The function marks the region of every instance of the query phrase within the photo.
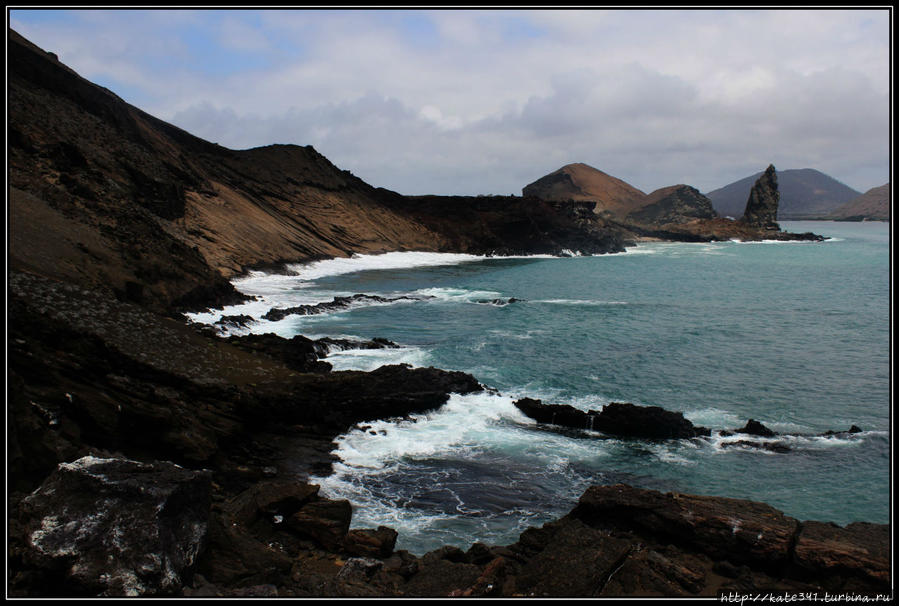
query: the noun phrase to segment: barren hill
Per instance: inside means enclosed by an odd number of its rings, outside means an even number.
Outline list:
[[[833,219],[845,221],[859,221],[863,220],[890,221],[891,209],[890,201],[891,187],[889,183],[870,189],[864,194],[835,210],[832,214]]]
[[[376,188],[337,167],[310,146],[276,145],[240,151],[231,150],[203,140],[131,106],[111,92],[84,79],[49,54],[10,29],[8,88],[10,266],[93,288],[101,288],[121,298],[160,310],[225,301],[237,296],[227,279],[248,269],[334,256],[404,250],[468,252],[457,247],[483,244],[458,238],[460,233],[478,233],[491,242],[491,249],[529,251],[519,245],[562,250],[586,241],[592,253],[621,250],[621,240],[611,242],[567,211],[548,204],[522,205],[520,199],[495,199],[486,208],[473,198],[423,212],[399,194]],[[554,224],[556,237],[551,243],[541,239],[546,222]]]
[[[597,202],[596,209],[597,214],[608,213],[612,218],[622,219],[645,203],[646,194],[622,180],[607,174],[586,164],[574,163],[565,166],[524,187],[522,192],[526,196],[532,196],[547,200],[561,201],[566,200],[591,200]]]

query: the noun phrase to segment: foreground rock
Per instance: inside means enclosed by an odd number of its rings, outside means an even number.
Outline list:
[[[9,480],[13,489],[30,491],[60,463],[82,457],[91,448],[118,451],[133,459],[166,459],[184,465],[222,464],[223,450],[235,456],[242,466],[262,451],[254,442],[268,443],[297,436],[326,452],[331,451],[330,438],[359,422],[426,412],[442,405],[452,393],[468,393],[482,388],[470,374],[392,365],[373,372],[312,373],[296,371],[309,361],[307,343],[273,336],[250,337],[233,343],[97,293],[33,275],[11,272],[9,298]]]
[[[395,548],[397,533],[390,528],[350,529],[352,510],[347,502],[321,498],[316,487],[292,479],[264,480],[230,495],[215,489],[211,511],[193,505],[200,501],[169,495],[161,513],[134,508],[131,514],[109,506],[108,492],[89,496],[78,482],[61,482],[53,475],[21,506],[31,514],[15,534],[25,546],[20,553],[37,554],[13,559],[13,590],[31,595],[180,595],[193,597],[712,597],[724,592],[853,592],[863,596],[889,591],[889,526],[857,523],[844,528],[819,522],[800,522],[765,504],[742,500],[658,492],[624,485],[590,487],[569,514],[540,528],[529,528],[510,546],[490,546],[475,542],[467,551],[446,546],[419,557]],[[119,520],[134,520],[129,527],[155,528],[144,519],[160,520],[160,528],[188,529],[186,541],[163,541],[165,550],[176,546],[174,556],[156,558],[142,550],[111,564],[110,555],[121,553],[122,531],[85,521],[110,510],[119,511]],[[140,465],[130,461],[89,459],[61,465],[59,469],[98,467],[112,476],[131,502],[151,501],[132,488],[169,464]],[[63,506],[47,510],[51,497],[56,503],[87,502],[86,518]],[[157,561],[185,563],[165,569],[167,576],[155,574]],[[152,532],[149,539],[141,535],[141,546],[154,545]],[[55,549],[62,562],[44,556]],[[180,470],[185,477],[204,475]]]
[[[22,535],[14,537],[13,559],[31,572],[30,584],[40,588],[38,596],[159,596],[180,594],[182,586],[188,581],[199,555],[206,546],[207,525],[210,513],[211,473],[190,471],[168,463],[142,463],[131,460],[84,457],[71,463],[64,463],[33,493],[21,501],[17,521],[22,526]],[[22,582],[21,574],[13,583]]]

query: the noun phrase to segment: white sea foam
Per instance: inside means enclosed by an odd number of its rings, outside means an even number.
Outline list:
[[[432,297],[435,302],[468,303],[475,303],[485,300],[491,300],[504,297],[501,293],[495,291],[477,290],[472,290],[461,288],[434,287],[430,288],[419,289],[410,294],[414,296]]]
[[[569,299],[542,299],[540,300],[531,300],[530,303],[545,304],[571,305],[575,306],[579,305],[584,306],[602,306],[625,305],[629,303],[625,301],[611,301],[591,300]]]
[[[437,410],[426,414],[412,415],[409,420],[395,421],[383,420],[365,424],[364,428],[354,429],[336,439],[338,447],[335,452],[341,460],[342,465],[360,469],[381,469],[393,462],[406,458],[418,458],[431,457],[441,453],[477,448],[491,437],[492,427],[503,419],[509,419],[519,423],[527,423],[531,421],[513,406],[511,397],[486,392],[464,395],[452,394],[446,404]]]
[[[716,429],[732,429],[744,426],[747,420],[731,412],[712,407],[702,409],[684,412],[684,416],[695,425]]]
[[[370,371],[385,365],[402,364],[408,364],[413,367],[423,367],[429,363],[429,355],[426,350],[415,347],[402,347],[398,348],[372,349],[353,349],[330,352],[325,360],[332,365],[333,370],[339,371],[344,370],[353,370]]]
[[[303,264],[295,264],[287,266],[303,280],[314,280],[325,277],[372,270],[385,270],[435,266],[453,265],[484,260],[486,257],[477,255],[454,253],[414,252],[389,252],[381,254],[357,254],[347,258],[334,258]]]

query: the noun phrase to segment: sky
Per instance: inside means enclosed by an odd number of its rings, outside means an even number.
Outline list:
[[[236,150],[277,143],[311,145],[335,164],[373,185],[406,194],[521,195],[522,187],[567,164],[580,161],[619,178],[645,192],[684,182],[706,193],[775,165],[778,170],[815,168],[862,192],[890,181],[891,14],[888,9],[663,10],[637,9],[518,10],[180,9],[35,10],[8,6],[8,25],[89,80],[106,87],[126,101],[199,137]]]

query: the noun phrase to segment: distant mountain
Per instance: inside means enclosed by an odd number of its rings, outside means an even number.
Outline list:
[[[789,220],[819,218],[828,216],[841,206],[862,194],[816,169],[805,168],[777,171],[780,195],[778,220]],[[743,215],[751,187],[762,173],[760,172],[705,194],[710,198],[715,209],[720,215],[738,218]]]
[[[830,217],[836,220],[851,221],[873,220],[878,221],[890,221],[891,208],[890,201],[890,183],[870,189],[864,194],[852,200],[848,203],[836,209]]]
[[[608,214],[615,218],[621,219],[644,204],[647,195],[624,181],[583,163],[573,163],[565,166],[539,179],[523,188],[523,195],[553,201],[578,200],[589,200],[597,202],[596,209],[597,214]]]

